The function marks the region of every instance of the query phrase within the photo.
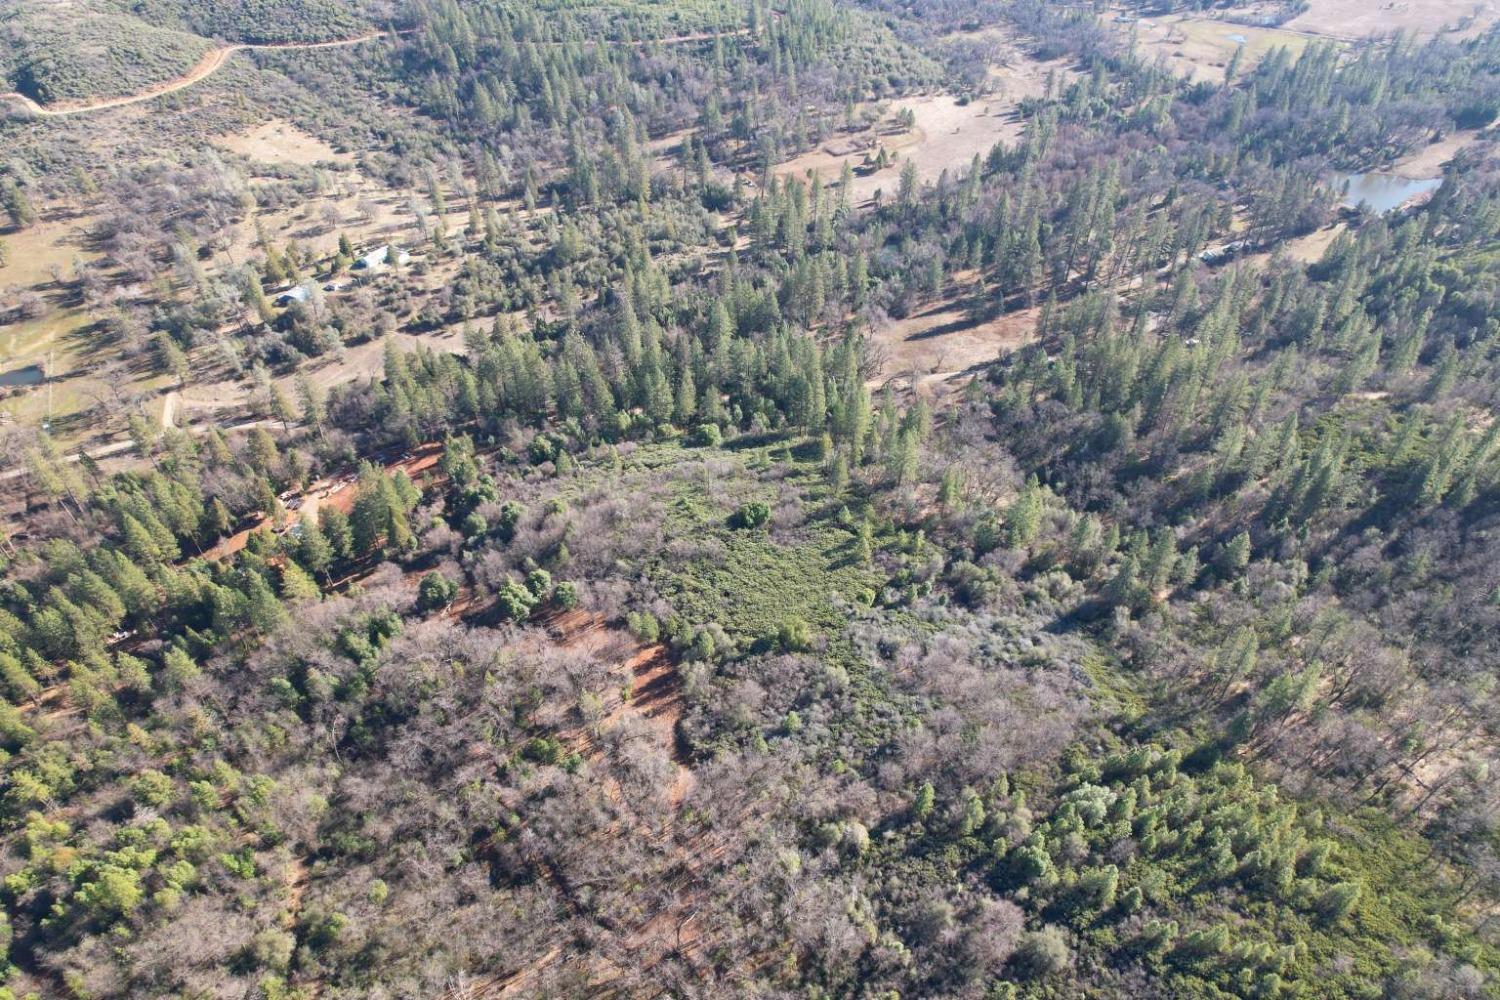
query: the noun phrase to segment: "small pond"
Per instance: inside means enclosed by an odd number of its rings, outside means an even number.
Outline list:
[[[43,369],[37,365],[28,366],[0,373],[0,389],[41,384],[46,379]]]
[[[1338,179],[1340,183],[1347,182],[1348,188],[1345,202],[1352,207],[1366,202],[1376,213],[1382,214],[1398,207],[1414,197],[1436,190],[1442,183],[1442,177],[1414,179],[1386,173],[1356,173],[1344,175]]]

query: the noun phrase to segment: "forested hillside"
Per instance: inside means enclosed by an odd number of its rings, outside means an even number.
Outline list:
[[[275,44],[321,42],[351,37],[369,29],[371,22],[361,13],[336,0],[191,0],[140,0],[134,3],[105,0],[7,0],[0,10],[0,84],[46,105],[64,100],[116,96],[165,84],[188,73],[217,43]]]
[[[380,997],[1474,998],[1500,996],[1500,806],[1490,774],[1500,759],[1500,158],[1500,28],[1474,22],[1356,40],[1274,27],[1321,4],[1151,4],[1089,9],[1037,0],[698,2],[694,0],[420,0],[409,5],[140,3],[108,12],[187,39],[352,43],[254,54],[188,89],[89,116],[0,120],[0,846],[0,1000],[164,996],[301,1000]]]

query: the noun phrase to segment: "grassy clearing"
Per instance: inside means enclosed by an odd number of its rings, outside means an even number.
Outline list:
[[[999,356],[1017,348],[1033,337],[1039,310],[1031,309],[989,317],[973,316],[961,303],[944,301],[923,308],[912,315],[883,325],[872,332],[872,339],[884,353],[884,361],[877,382],[914,374],[921,382],[938,381],[994,361]]]
[[[1286,48],[1295,56],[1309,44],[1310,39],[1296,32],[1247,26],[1210,18],[1193,17],[1141,18],[1138,22],[1117,26],[1126,31],[1137,29],[1138,44],[1147,56],[1164,56],[1170,68],[1196,82],[1215,82],[1223,80],[1225,71],[1236,50],[1244,46],[1238,71],[1246,72],[1277,47]]]
[[[87,233],[96,220],[92,215],[66,219],[43,221],[25,229],[8,232],[1,236],[8,248],[8,260],[4,267],[0,267],[0,286],[12,285],[30,287],[51,283],[53,268],[70,271],[76,259],[96,259],[98,254],[88,248]]]
[[[646,445],[631,453],[623,478],[606,463],[590,463],[559,484],[558,495],[569,500],[600,488],[635,496],[635,503],[656,505],[661,512],[663,538],[692,541],[695,551],[663,550],[652,553],[640,569],[687,623],[717,623],[739,642],[750,644],[774,635],[789,618],[801,619],[816,633],[835,638],[848,622],[840,604],[867,602],[885,580],[880,572],[856,558],[852,520],[840,516],[840,508],[861,509],[855,497],[833,498],[818,462],[784,456],[785,447],[795,441],[776,441],[770,448],[776,459],[766,462],[761,448],[696,449],[672,443]],[[735,514],[740,505],[757,501],[769,504],[781,526],[745,528],[736,525]]]
[[[840,598],[851,601],[878,585],[879,577],[854,559],[852,552],[853,534],[828,522],[813,527],[804,539],[791,544],[778,543],[762,531],[725,529],[713,510],[700,502],[703,498],[686,491],[673,510],[677,516],[674,531],[697,532],[714,538],[723,545],[713,558],[705,558],[687,567],[658,566],[661,585],[678,610],[692,621],[718,621],[735,637],[750,642],[773,635],[788,620],[796,617],[822,633],[837,632],[847,621],[835,603]]]
[[[352,155],[339,152],[327,143],[286,120],[276,119],[264,123],[248,131],[216,140],[216,145],[260,163],[307,166],[330,162],[346,164],[352,161]]]
[[[733,463],[734,470],[714,480],[734,482],[734,493],[718,496],[706,480],[687,474],[674,479],[665,524],[668,536],[700,542],[700,554],[681,561],[661,552],[646,566],[646,572],[685,620],[696,623],[718,622],[735,639],[750,644],[774,635],[790,619],[801,619],[816,633],[836,636],[848,621],[839,604],[870,598],[882,582],[880,574],[855,557],[854,532],[835,515],[841,505],[834,500],[816,463],[795,460],[782,464],[781,495],[796,494],[802,523],[782,530],[736,528],[732,518],[738,505],[758,500],[776,509],[778,490],[767,468],[758,468],[753,452],[712,452],[713,459]],[[649,468],[679,462],[695,453],[672,445],[643,454]]]
[[[837,181],[846,163],[856,171],[849,194],[856,203],[868,202],[878,190],[884,198],[894,197],[905,162],[914,163],[919,181],[934,184],[946,170],[952,177],[969,168],[976,155],[982,158],[999,142],[1014,143],[1022,136],[1024,123],[1017,113],[1020,101],[1044,95],[1049,74],[1061,85],[1072,75],[1066,62],[1042,63],[1027,57],[1004,43],[1007,54],[1004,63],[991,66],[987,94],[968,100],[949,94],[925,94],[893,100],[879,124],[855,133],[841,133],[816,148],[778,166],[777,173],[783,177],[803,177],[810,171],[827,183]],[[889,122],[893,115],[910,111],[916,124],[908,131],[892,132]],[[890,154],[897,154],[883,170],[871,170],[871,164],[882,146]]]
[[[84,346],[75,335],[86,329],[91,324],[82,307],[71,307],[50,312],[36,319],[0,327],[0,366],[6,369],[47,362],[49,351],[52,355],[52,375],[56,377],[71,372],[76,365],[79,352]]]
[[[1441,33],[1446,29],[1460,29],[1465,36],[1476,34],[1495,22],[1497,10],[1494,4],[1465,0],[1392,0],[1380,3],[1370,3],[1365,0],[1309,0],[1306,11],[1287,23],[1287,27],[1335,38],[1356,38],[1402,31],[1425,37]]]

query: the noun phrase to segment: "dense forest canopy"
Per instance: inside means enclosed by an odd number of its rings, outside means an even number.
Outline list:
[[[1284,27],[1320,4],[1066,4],[1040,0],[614,0],[85,4],[78,28],[48,30],[39,4],[18,0],[0,67],[24,101],[0,126],[0,375],[34,356],[38,384],[5,389],[0,437],[0,998],[712,997],[1500,997],[1500,802],[1491,779],[1500,731],[1500,166],[1490,129],[1500,110],[1500,29],[1473,20],[1355,38]],[[85,102],[154,87],[214,51],[227,61],[187,87],[110,108]],[[1373,176],[1403,190],[1387,211],[1354,192]]]

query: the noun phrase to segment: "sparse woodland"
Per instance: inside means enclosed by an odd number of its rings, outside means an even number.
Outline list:
[[[1500,32],[1280,49],[1214,83],[1187,84],[1092,10],[1036,0],[420,3],[141,4],[130,16],[201,39],[322,41],[382,29],[366,47],[260,54],[215,87],[241,105],[279,93],[286,113],[408,200],[422,238],[374,267],[346,236],[324,254],[260,221],[327,191],[331,172],[296,164],[256,174],[194,133],[230,120],[163,99],[155,149],[127,140],[116,163],[88,163],[77,121],[0,120],[0,241],[66,198],[96,214],[91,250],[42,297],[0,298],[0,330],[58,302],[87,313],[113,388],[49,429],[0,427],[10,518],[0,539],[0,998],[214,997],[289,1000],[420,997],[1474,998],[1500,996],[1500,804],[1491,775],[1500,753],[1500,165],[1487,130],[1500,112]],[[868,202],[851,195],[855,173],[788,177],[777,165],[850,136],[913,130],[886,102],[927,90],[986,96],[983,28],[1006,31],[1028,57],[1061,67],[1017,107],[1021,138],[930,178],[906,155]],[[881,332],[941,306],[982,322],[1033,315],[1025,345],[938,381],[890,365]],[[1429,200],[1384,213],[1344,204],[1339,176],[1380,168],[1460,131],[1468,138]],[[168,388],[234,384],[245,398],[234,417],[163,429],[132,380],[146,373]],[[62,442],[93,424],[119,427],[130,451],[100,460]],[[319,380],[358,351],[378,359],[369,378]],[[1325,251],[1309,264],[1289,247],[1332,227]],[[33,78],[38,96],[69,95],[68,77]]]

